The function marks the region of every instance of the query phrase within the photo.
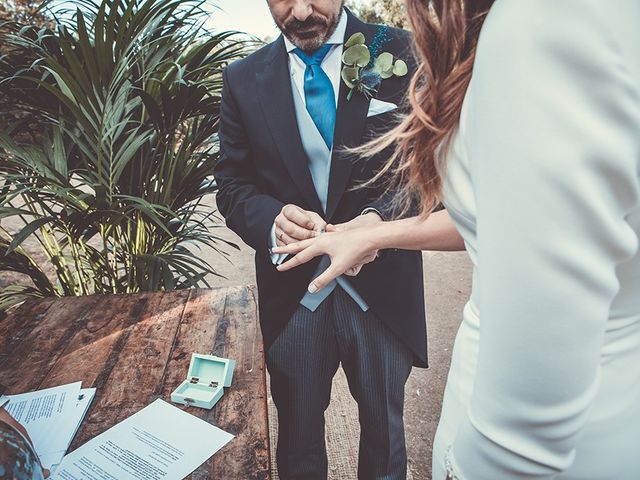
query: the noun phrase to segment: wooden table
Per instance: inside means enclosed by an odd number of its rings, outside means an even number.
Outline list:
[[[255,290],[250,287],[188,290],[130,295],[69,297],[29,302],[11,313],[0,322],[0,381],[11,394],[59,385],[81,380],[84,387],[97,387],[96,397],[70,449],[74,449],[159,398],[170,401],[170,394],[187,376],[191,353],[213,354],[237,360],[233,383],[213,410],[181,407],[193,414],[235,435],[234,439],[191,475],[190,479],[235,480],[270,479],[268,423],[264,357],[257,317]]]

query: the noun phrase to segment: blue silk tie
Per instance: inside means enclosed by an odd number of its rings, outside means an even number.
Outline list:
[[[304,78],[304,85],[306,108],[330,151],[332,148],[336,117],[336,105],[334,89],[331,81],[327,75],[321,67],[321,63],[333,45],[326,44],[311,54],[307,54],[298,49],[294,49],[294,53],[305,63],[306,67]]]

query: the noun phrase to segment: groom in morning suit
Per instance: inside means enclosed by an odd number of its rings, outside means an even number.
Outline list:
[[[413,68],[410,35],[405,31],[363,23],[345,9],[342,0],[268,0],[269,9],[283,34],[274,42],[225,69],[220,131],[221,159],[214,172],[219,189],[216,202],[229,227],[255,250],[260,316],[273,398],[278,411],[277,463],[280,479],[327,479],[327,466],[323,415],[329,403],[332,379],[341,363],[358,406],[361,429],[358,471],[359,479],[405,479],[407,463],[403,421],[404,387],[412,366],[427,366],[426,334],[421,253],[396,250],[383,252],[375,261],[364,266],[356,277],[342,277],[319,292],[307,292],[307,285],[330,263],[326,257],[281,274],[275,266],[284,259],[270,253],[272,247],[319,235],[327,223],[343,224],[343,228],[361,227],[382,221],[384,185],[353,189],[373,177],[384,163],[382,156],[362,162],[345,153],[344,147],[354,147],[390,128],[396,107],[403,100]],[[362,32],[368,45],[383,43],[381,49],[410,64],[409,75],[383,80],[373,100],[356,91],[348,101],[349,90],[341,78],[343,44],[352,34]]]

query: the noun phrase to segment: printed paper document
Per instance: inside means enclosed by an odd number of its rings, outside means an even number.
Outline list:
[[[231,440],[233,436],[210,424],[159,399],[150,405],[91,440],[66,456],[52,475],[51,480],[172,480],[184,478]]]
[[[91,401],[95,393],[95,389],[81,389],[81,381],[70,384],[9,396],[10,400],[6,407],[7,411],[19,422],[25,427],[34,444],[34,448],[44,467],[50,469],[61,461],[85,415]]]

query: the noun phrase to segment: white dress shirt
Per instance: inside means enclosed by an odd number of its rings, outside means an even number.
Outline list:
[[[321,63],[321,67],[331,81],[333,85],[337,109],[340,87],[342,59],[344,41],[347,25],[347,13],[343,11],[336,29],[329,39],[326,43],[335,45],[327,54]],[[284,37],[285,46],[288,53],[289,61],[289,66],[292,84],[298,91],[302,100],[306,106],[306,98],[304,90],[304,77],[307,66],[294,51],[297,48],[291,41]],[[287,256],[286,254],[271,254],[272,263],[278,264],[282,263]],[[277,244],[274,224],[271,229],[271,246],[275,247]]]
[[[331,81],[333,85],[337,109],[341,77],[342,58],[344,41],[347,25],[347,14],[343,11],[336,29],[326,43],[334,46],[327,54],[321,63],[321,67]],[[294,51],[297,48],[291,41],[284,37],[285,46],[289,56],[289,67],[292,81],[306,105],[306,101],[304,89],[304,77],[307,66]]]

